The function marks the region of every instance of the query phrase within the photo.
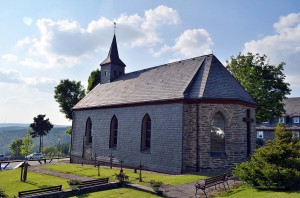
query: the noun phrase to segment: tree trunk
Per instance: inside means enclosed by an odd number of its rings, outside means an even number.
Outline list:
[[[42,141],[42,136],[40,136],[40,142],[39,149],[39,153],[41,153]]]
[[[40,153],[42,153],[43,149],[43,136],[41,136],[42,142],[41,146],[41,150]]]

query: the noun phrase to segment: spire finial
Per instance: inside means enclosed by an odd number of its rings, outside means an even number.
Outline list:
[[[115,21],[113,22],[114,24],[114,35],[116,30],[116,25],[117,25]]]

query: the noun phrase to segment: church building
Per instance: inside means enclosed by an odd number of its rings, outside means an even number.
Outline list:
[[[95,157],[99,160],[109,159],[110,155],[114,156],[114,161],[122,161],[125,166],[136,167],[141,163],[145,169],[162,172],[179,174],[184,172],[195,171],[224,170],[232,168],[234,163],[238,163],[246,160],[255,147],[256,134],[255,129],[255,110],[256,104],[254,100],[213,54],[205,55],[145,69],[129,73],[125,73],[126,66],[119,57],[116,38],[114,34],[108,57],[101,63],[101,82],[84,97],[73,109],[71,163],[87,163]]]

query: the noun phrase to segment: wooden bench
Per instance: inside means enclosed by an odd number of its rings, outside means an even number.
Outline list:
[[[60,185],[56,186],[48,187],[36,189],[23,191],[19,191],[18,193],[18,197],[29,197],[34,195],[38,195],[45,194],[49,193],[62,191],[62,185]]]
[[[78,188],[82,188],[92,186],[104,184],[108,183],[109,178],[102,178],[98,179],[85,181],[82,181],[78,187]]]
[[[196,190],[195,197],[199,189],[203,191],[206,197],[207,197],[206,191],[205,190],[210,187],[215,186],[216,189],[216,185],[220,184],[224,184],[223,185],[226,191],[226,188],[224,182],[226,182],[227,175],[226,173],[224,174],[218,175],[204,180],[204,184],[195,183],[197,184],[195,184]]]

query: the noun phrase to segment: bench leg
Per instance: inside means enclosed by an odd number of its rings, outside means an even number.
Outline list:
[[[203,191],[205,195],[206,198],[207,198],[207,195],[205,189]]]
[[[222,185],[223,184],[225,191],[227,191],[226,187],[223,181]]]

